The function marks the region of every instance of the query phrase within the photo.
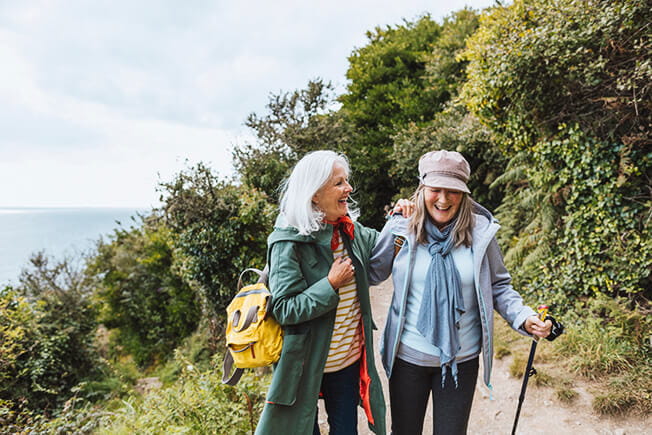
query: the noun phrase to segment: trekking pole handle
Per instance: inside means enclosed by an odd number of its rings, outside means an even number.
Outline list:
[[[539,305],[537,309],[537,310],[540,320],[545,322],[548,312],[549,307],[546,305]]]

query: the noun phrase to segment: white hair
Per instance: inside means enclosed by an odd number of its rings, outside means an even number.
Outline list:
[[[323,224],[324,213],[312,203],[313,197],[325,184],[332,175],[335,164],[342,165],[348,178],[350,171],[348,161],[344,155],[328,150],[321,150],[308,153],[296,164],[290,175],[280,186],[281,195],[280,204],[280,211],[289,226],[296,228],[301,235],[307,235],[322,228]],[[356,220],[359,214],[354,201],[349,198],[349,215],[352,220]]]

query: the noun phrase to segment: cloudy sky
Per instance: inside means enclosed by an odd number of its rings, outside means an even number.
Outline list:
[[[0,206],[87,206],[148,207],[157,204],[156,186],[159,180],[166,181],[189,164],[204,161],[225,176],[231,175],[231,147],[246,140],[249,134],[243,123],[249,112],[263,113],[269,94],[303,88],[309,80],[319,77],[332,82],[340,92],[344,89],[348,54],[366,44],[365,32],[379,25],[393,25],[428,13],[437,20],[467,5],[478,9],[493,4],[493,0],[451,0],[445,1],[399,0],[262,1],[190,0],[185,2],[144,0],[0,0]]]

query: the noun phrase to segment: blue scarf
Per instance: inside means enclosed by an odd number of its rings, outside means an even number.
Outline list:
[[[432,223],[430,219],[426,219],[425,228],[431,260],[425,281],[424,295],[418,317],[417,329],[429,342],[440,350],[440,359],[442,371],[442,389],[444,386],[447,367],[451,368],[452,375],[457,389],[457,371],[456,355],[460,348],[458,329],[460,317],[465,311],[461,287],[461,280],[453,259],[451,252],[454,246],[454,239],[452,233],[455,221],[450,222],[442,232]]]

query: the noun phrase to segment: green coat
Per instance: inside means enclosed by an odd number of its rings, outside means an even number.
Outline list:
[[[326,278],[333,260],[330,244],[333,226],[328,225],[323,229],[308,236],[299,235],[294,228],[276,228],[268,238],[269,287],[273,295],[273,314],[284,329],[284,342],[280,360],[275,366],[265,406],[256,429],[256,434],[312,434],[323,372],[330,344],[339,297]],[[353,262],[364,331],[366,356],[360,365],[368,367],[369,382],[366,389],[373,422],[368,425],[377,434],[385,434],[385,405],[382,388],[374,362],[372,331],[375,327],[371,313],[368,277],[369,259],[379,233],[356,222],[353,241],[342,235],[344,243]]]

